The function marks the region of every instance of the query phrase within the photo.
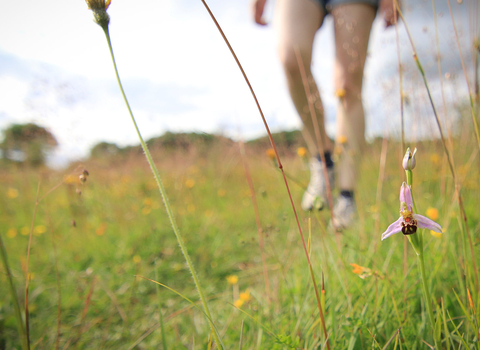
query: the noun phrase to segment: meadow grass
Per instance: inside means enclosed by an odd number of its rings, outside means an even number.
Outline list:
[[[34,226],[29,271],[31,277],[29,301],[31,348],[48,349],[57,348],[98,349],[158,348],[162,342],[159,321],[159,299],[163,316],[167,346],[172,349],[202,349],[207,347],[211,333],[202,312],[196,291],[162,205],[155,182],[143,158],[119,161],[88,161],[83,164],[90,174],[84,185],[77,179],[83,168],[66,177],[70,172],[37,171],[29,168],[4,170],[1,175],[2,186],[0,228],[22,309],[25,284],[26,253],[37,188],[40,180],[40,197],[60,182],[65,182],[45,197],[38,205]],[[238,145],[221,144],[211,148],[156,152],[153,159],[157,163],[187,248],[197,271],[219,332],[227,348],[260,349],[292,348],[321,349],[324,341],[308,268],[281,175],[261,149],[248,147],[246,151],[265,238],[265,250],[271,293],[266,294],[257,230],[249,189]],[[433,340],[422,298],[421,283],[413,250],[408,246],[406,277],[404,270],[404,238],[399,234],[381,243],[380,235],[389,223],[398,218],[398,189],[404,177],[398,143],[389,144],[380,204],[376,201],[381,145],[375,141],[365,153],[357,200],[359,215],[357,223],[340,236],[340,246],[326,228],[330,218],[328,211],[312,214],[310,255],[320,288],[322,274],[324,278],[326,324],[332,349],[351,349],[382,348],[401,329],[388,348],[408,349],[423,348]],[[462,341],[478,349],[478,297],[468,244],[462,234],[453,184],[439,142],[418,143],[415,185],[416,204],[423,215],[430,208],[438,209],[438,221],[446,230],[440,239],[425,233],[427,271],[440,323],[444,348],[462,348]],[[454,154],[462,187],[463,199],[475,252],[478,256],[478,161],[474,139],[455,141]],[[0,337],[9,349],[21,346],[8,288],[0,288]],[[300,157],[287,152],[283,158],[285,171],[306,186],[309,171]],[[162,287],[157,298],[155,283],[134,276],[140,275],[167,285],[194,303]],[[364,279],[352,272],[351,262],[367,268]],[[294,200],[298,203],[303,192],[302,186],[291,184]],[[300,212],[303,230],[308,233],[308,214]],[[239,279],[231,285],[226,278],[233,275]],[[0,283],[7,284],[3,269]],[[374,228],[378,216],[379,232]]]

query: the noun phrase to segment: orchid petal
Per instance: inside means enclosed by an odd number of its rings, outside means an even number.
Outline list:
[[[421,228],[424,228],[435,231],[435,232],[442,233],[442,227],[437,223],[432,220],[431,220],[424,216],[417,214],[413,214],[413,218],[417,221],[417,226]]]
[[[401,232],[402,228],[401,224],[403,220],[403,217],[400,217],[400,218],[390,225],[387,229],[382,235],[381,239],[383,240],[399,232]]]
[[[412,211],[413,203],[410,187],[404,181],[403,183],[400,192],[400,210],[401,212],[404,208],[402,207],[402,203],[406,203],[408,211]]]

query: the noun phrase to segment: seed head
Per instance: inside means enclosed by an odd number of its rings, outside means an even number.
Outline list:
[[[106,11],[110,5],[111,1],[112,0],[86,0],[89,9],[93,11],[94,17],[94,21],[103,28],[107,28],[108,24],[109,24],[110,18],[107,12]]]

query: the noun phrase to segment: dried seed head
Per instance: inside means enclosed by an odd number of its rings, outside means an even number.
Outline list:
[[[109,23],[110,19],[109,15],[106,11],[108,8],[111,2],[111,0],[86,0],[89,9],[93,11],[94,17],[94,21],[103,28],[106,29]]]

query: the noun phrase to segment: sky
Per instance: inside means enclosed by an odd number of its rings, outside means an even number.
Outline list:
[[[90,148],[102,140],[123,146],[138,144],[138,139],[118,88],[105,37],[83,0],[0,0],[0,131],[14,123],[34,122],[49,129],[58,140],[59,146],[49,161],[56,166],[88,156]],[[110,33],[120,76],[141,132],[145,139],[161,135],[166,131],[218,133],[236,139],[248,139],[265,135],[265,130],[256,106],[237,66],[200,0],[113,0],[110,9]],[[248,0],[210,0],[208,3],[236,52],[253,86],[272,131],[300,128],[301,124],[288,95],[284,75],[277,56],[274,14],[275,1],[268,2],[265,16],[269,25],[265,27],[256,26],[251,18]],[[426,71],[436,103],[442,106],[441,89],[442,82],[450,121],[454,120],[456,107],[467,97],[467,85],[463,74],[449,10],[445,0],[438,1],[436,13],[442,71],[441,79],[438,74],[434,18],[431,1],[405,0],[404,5],[405,18]],[[371,36],[364,81],[364,99],[368,138],[380,135],[398,135],[400,125],[398,61],[395,29],[384,29],[382,19],[377,16]],[[400,55],[404,72],[404,92],[408,102],[405,108],[407,131],[411,137],[420,138],[432,136],[432,113],[412,58],[412,52],[403,23],[398,26]],[[332,137],[335,129],[335,98],[333,88],[333,31],[331,18],[327,17],[315,40],[312,71],[319,85],[326,112],[327,130]],[[472,15],[472,0],[451,2],[470,81],[473,77],[470,51],[472,39],[471,18],[478,20],[478,13]]]

